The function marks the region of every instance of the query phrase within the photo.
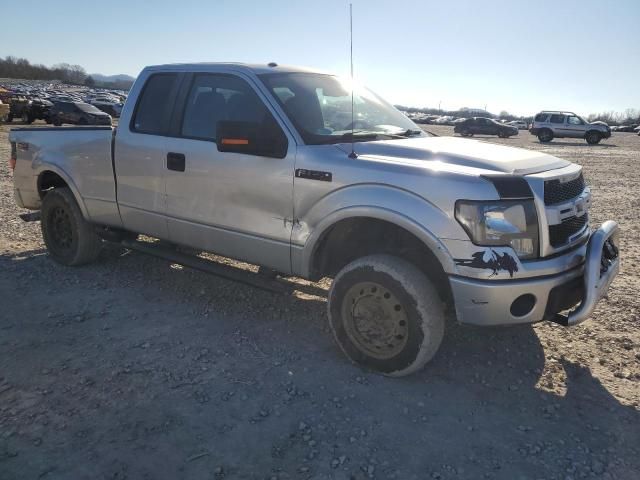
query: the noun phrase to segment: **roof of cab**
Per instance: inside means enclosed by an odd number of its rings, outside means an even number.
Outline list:
[[[229,62],[207,62],[205,63],[195,63],[171,64],[148,66],[144,70],[161,71],[179,71],[188,72],[192,71],[205,70],[209,67],[222,67],[229,69],[240,71],[250,72],[257,75],[268,73],[328,73],[313,69],[293,66],[279,65],[274,63],[264,64],[253,64]]]

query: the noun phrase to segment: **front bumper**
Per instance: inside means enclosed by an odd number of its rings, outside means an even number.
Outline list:
[[[607,221],[591,235],[586,251],[584,263],[574,269],[554,275],[518,280],[502,280],[498,281],[480,280],[465,277],[451,276],[450,280],[457,316],[460,323],[488,326],[532,323],[544,320],[549,320],[567,326],[575,325],[583,322],[591,315],[597,303],[606,293],[611,283],[619,271],[619,261],[617,244],[618,226],[614,221]],[[578,306],[565,315],[560,313],[573,307]]]

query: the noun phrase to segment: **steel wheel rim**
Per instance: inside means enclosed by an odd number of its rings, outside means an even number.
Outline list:
[[[49,214],[49,222],[51,234],[51,240],[56,251],[63,254],[67,254],[72,250],[74,238],[71,220],[69,213],[63,207],[54,207]]]
[[[362,282],[354,285],[346,292],[342,305],[342,320],[347,335],[356,348],[367,355],[382,360],[391,358],[399,354],[406,346],[408,339],[408,322],[406,310],[400,301],[390,290],[375,282]]]

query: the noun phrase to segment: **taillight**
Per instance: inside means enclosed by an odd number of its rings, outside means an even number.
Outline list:
[[[15,142],[11,142],[11,150],[9,162],[9,167],[13,170],[15,169],[17,158],[17,146]]]

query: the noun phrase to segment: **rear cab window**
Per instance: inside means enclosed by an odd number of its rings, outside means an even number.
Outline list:
[[[150,76],[143,87],[131,122],[130,129],[134,132],[155,135],[164,135],[168,134],[175,99],[179,85],[179,75],[176,73],[157,73]]]

